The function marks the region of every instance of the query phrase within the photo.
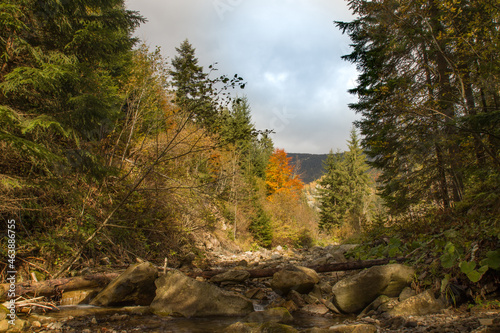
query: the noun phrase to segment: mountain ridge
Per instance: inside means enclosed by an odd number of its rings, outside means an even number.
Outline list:
[[[327,159],[328,154],[321,154],[299,153],[287,153],[288,157],[292,158],[290,163],[298,170],[296,170],[305,184],[312,182],[318,179],[323,175],[325,171],[323,165],[323,161]]]

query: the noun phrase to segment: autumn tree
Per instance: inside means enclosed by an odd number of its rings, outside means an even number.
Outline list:
[[[277,193],[289,193],[293,195],[297,195],[303,187],[303,184],[298,175],[294,171],[294,167],[290,163],[291,158],[288,157],[284,149],[276,148],[271,156],[270,155],[269,163],[266,169],[266,177],[267,193],[269,197]]]

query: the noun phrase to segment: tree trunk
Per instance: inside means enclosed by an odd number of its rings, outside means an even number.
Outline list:
[[[16,284],[16,297],[23,295],[46,296],[48,297],[56,295],[64,291],[68,291],[80,289],[84,289],[104,287],[108,284],[115,278],[119,276],[119,273],[106,273],[102,274],[98,274],[83,276],[68,278],[63,278],[37,282],[22,282]],[[7,295],[10,285],[11,284],[0,284],[0,301],[4,301],[7,299]]]
[[[360,261],[355,261],[339,263],[328,264],[316,266],[305,266],[314,270],[318,273],[333,272],[339,271],[356,270],[370,267],[380,265],[384,265],[390,263],[391,261],[402,262],[407,259],[403,257],[398,258],[380,259]],[[247,270],[250,274],[250,278],[260,278],[269,277],[273,276],[276,272],[283,270],[283,268],[269,268],[267,269],[261,269]],[[228,270],[210,270],[199,273],[187,274],[193,277],[201,276],[208,279],[216,275],[226,272]]]

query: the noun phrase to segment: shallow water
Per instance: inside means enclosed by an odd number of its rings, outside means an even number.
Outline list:
[[[61,307],[61,311],[47,314],[55,319],[65,321],[64,331],[67,332],[73,331],[78,332],[85,328],[89,328],[93,331],[100,331],[111,330],[131,332],[191,332],[195,333],[210,332],[219,332],[231,325],[239,321],[243,321],[243,317],[218,317],[196,318],[184,318],[162,317],[151,314],[147,307],[106,308],[90,306],[68,306]],[[290,325],[300,330],[315,327],[326,328],[341,322],[348,318],[342,316],[329,318],[294,313],[294,321]],[[118,317],[122,314],[122,318]]]

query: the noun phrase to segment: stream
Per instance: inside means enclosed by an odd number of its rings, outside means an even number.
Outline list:
[[[141,307],[137,306],[120,308],[85,306],[61,306],[59,312],[53,312],[42,315],[32,315],[32,320],[43,322],[50,321],[54,322],[52,329],[60,329],[64,332],[168,332],[221,332],[227,327],[239,321],[243,321],[244,317],[216,317],[196,318],[162,317],[151,314],[148,307]],[[315,327],[326,328],[342,322],[349,317],[344,316],[332,317],[313,316],[305,314],[295,313],[293,322],[288,324],[299,330]]]

